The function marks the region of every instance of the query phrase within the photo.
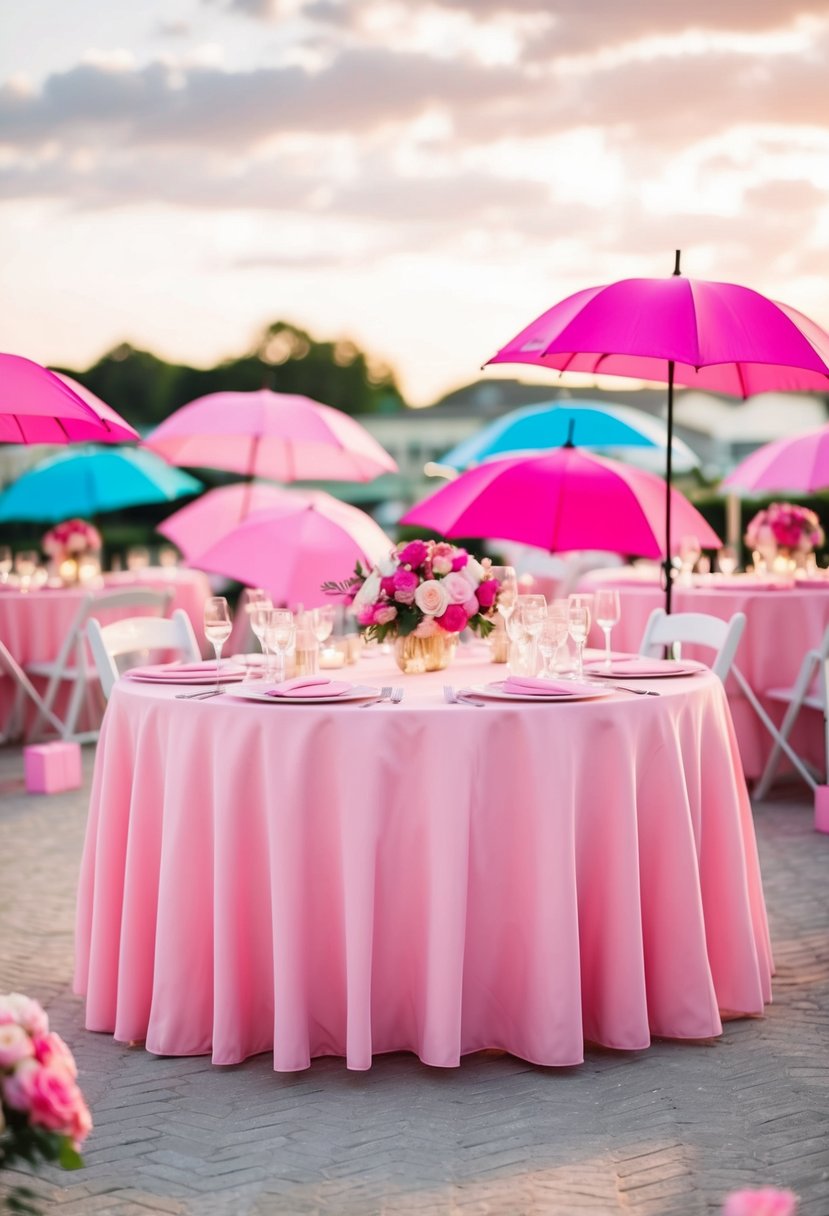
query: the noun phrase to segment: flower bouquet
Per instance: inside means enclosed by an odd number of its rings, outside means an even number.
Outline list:
[[[415,540],[401,545],[369,572],[358,563],[353,577],[343,583],[327,583],[322,586],[325,591],[345,596],[354,610],[358,627],[367,639],[381,642],[394,639],[396,661],[405,673],[442,669],[451,659],[460,633],[468,627],[483,638],[492,630],[500,583],[490,572],[488,559],[479,562],[464,550],[445,542]]]
[[[76,1081],[77,1069],[71,1052],[59,1035],[49,1030],[48,1017],[37,1001],[18,993],[0,995],[0,1170],[24,1160],[34,1167],[42,1160],[55,1161],[65,1168],[74,1169],[84,1165],[78,1150],[92,1126],[90,1114]],[[34,1212],[31,1193],[20,1187],[16,1193],[17,1210]]]
[[[94,526],[81,519],[71,519],[55,526],[45,533],[41,541],[41,547],[64,582],[69,583],[77,581],[79,574],[79,563],[82,558],[99,553],[102,547],[101,535]]]
[[[779,501],[758,512],[749,522],[745,535],[746,544],[752,549],[764,553],[771,549],[786,554],[796,553],[807,554],[825,541],[825,535],[815,512],[807,508]]]

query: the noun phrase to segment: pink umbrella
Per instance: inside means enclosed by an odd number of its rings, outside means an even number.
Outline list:
[[[804,315],[742,286],[681,277],[678,250],[673,276],[665,279],[632,279],[583,290],[553,306],[502,348],[489,362],[531,363],[568,371],[586,372],[668,381],[666,481],[669,487],[672,479],[673,392],[674,382],[743,397],[772,389],[828,390],[829,386],[829,335]],[[673,496],[665,495],[665,536],[672,535],[670,516]],[[670,611],[671,567],[666,556],[666,607]]]
[[[38,443],[59,444],[90,441],[119,443],[138,439],[138,433],[112,409],[88,390],[67,376],[55,373],[24,357],[3,352],[0,356],[0,442],[32,444]]]
[[[794,436],[768,443],[745,458],[723,481],[724,486],[748,490],[786,491],[808,493],[829,487],[829,425],[825,425]]]
[[[145,443],[172,464],[225,469],[253,477],[264,477],[286,482],[298,480],[341,480],[368,481],[385,472],[397,471],[396,462],[357,421],[341,411],[304,397],[265,390],[249,392],[220,392],[207,395],[180,408],[154,430]]]
[[[266,483],[237,483],[210,490],[172,514],[157,527],[158,532],[178,547],[188,562],[192,562],[239,524],[248,514],[272,507],[288,506],[298,502],[298,493]],[[312,495],[306,493],[305,498],[310,500]]]
[[[490,460],[462,474],[408,512],[401,523],[431,528],[448,537],[490,537],[533,545],[554,552],[582,549],[598,549],[652,558],[661,556],[665,485],[660,476],[566,446],[536,456]],[[675,552],[683,535],[697,535],[702,548],[718,548],[722,543],[701,515],[678,490],[671,489],[673,515],[670,551]]]
[[[332,601],[321,589],[322,582],[346,580],[352,573],[357,560],[373,566],[393,549],[393,543],[369,515],[320,491],[311,493],[280,491],[289,501],[252,513],[195,559],[192,564],[203,570],[224,575],[250,586],[258,586],[269,590],[275,602],[313,607]]]

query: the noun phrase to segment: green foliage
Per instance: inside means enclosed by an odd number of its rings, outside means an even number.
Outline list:
[[[354,415],[400,408],[405,405],[393,371],[348,341],[316,341],[307,332],[282,320],[268,325],[248,352],[205,369],[167,362],[152,353],[136,349],[125,343],[113,349],[86,371],[64,370],[103,399],[137,428],[145,430],[155,426],[176,409],[199,396],[219,391],[254,391],[266,387],[281,392],[305,395]]]
[[[72,1170],[83,1168],[83,1160],[68,1137],[41,1127],[31,1125],[25,1113],[3,1108],[7,1123],[5,1132],[0,1137],[0,1171],[11,1168],[24,1161],[34,1170],[43,1162],[58,1163],[63,1169]],[[8,1211],[16,1216],[40,1216],[41,1212],[35,1193],[24,1185],[13,1189],[8,1195],[5,1202]]]

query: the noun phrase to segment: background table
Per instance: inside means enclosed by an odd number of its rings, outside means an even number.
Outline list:
[[[721,1032],[720,1010],[759,1015],[770,996],[771,960],[750,809],[722,686],[710,673],[659,683],[660,698],[625,695],[568,704],[491,703],[484,709],[444,705],[441,683],[491,680],[505,669],[460,658],[449,672],[407,677],[379,659],[362,661],[360,676],[378,684],[404,683],[406,699],[398,706],[255,704],[226,695],[208,702],[174,700],[175,690],[121,680],[110,700],[98,749],[78,898],[75,988],[86,996],[86,1026],[165,1055],[209,1054],[220,1065],[272,1050],[276,1070],[301,1070],[317,1055],[345,1055],[349,1068],[368,1069],[373,1053],[410,1049],[430,1065],[455,1066],[464,1053],[495,1047],[544,1065],[576,1064],[586,1039],[624,1050],[645,1048],[653,1035],[702,1039]]]
[[[793,685],[807,650],[819,645],[829,621],[829,581],[797,582],[791,587],[754,582],[750,577],[699,579],[694,586],[674,585],[673,611],[709,613],[727,621],[737,610],[746,613],[746,626],[734,660],[774,721],[781,722],[785,706],[763,697],[763,690]],[[621,622],[613,628],[613,648],[637,652],[652,609],[664,606],[664,594],[652,576],[635,571],[596,571],[579,580],[579,590],[594,592],[601,587],[615,587],[620,591]],[[772,746],[771,737],[735,683],[728,680],[727,691],[746,777],[760,777]],[[823,772],[826,764],[823,724],[820,714],[804,710],[791,737],[794,748]],[[710,661],[710,655],[687,645],[682,653]],[[596,645],[603,645],[601,631],[594,625],[590,640]]]

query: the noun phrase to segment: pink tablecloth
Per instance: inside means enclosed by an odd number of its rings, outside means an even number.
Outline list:
[[[750,579],[737,577],[730,585],[675,586],[673,594],[673,610],[707,613],[727,620],[737,611],[744,612],[748,621],[734,661],[775,721],[780,721],[786,707],[761,696],[765,690],[793,685],[806,651],[818,645],[829,622],[829,583],[799,584],[789,588],[754,586]],[[632,570],[626,578],[618,572],[600,571],[580,579],[579,590],[594,591],[601,586],[619,588],[623,616],[611,635],[614,648],[637,652],[651,610],[664,606],[664,594],[653,581],[645,581]],[[773,740],[734,682],[729,681],[727,690],[745,773],[748,778],[758,778],[763,771]],[[823,771],[826,762],[822,716],[814,711],[803,711],[791,740],[796,750]],[[705,652],[684,646],[683,653],[705,659]],[[593,629],[590,640],[601,646],[601,631]]]
[[[462,1054],[495,1047],[547,1066],[581,1062],[585,1039],[621,1049],[644,1049],[653,1035],[701,1039],[721,1033],[720,1011],[759,1015],[770,998],[771,959],[750,809],[721,684],[709,674],[661,683],[658,699],[618,694],[603,700],[563,704],[491,703],[486,709],[446,706],[440,694],[443,681],[489,680],[504,670],[459,659],[453,672],[405,678],[375,659],[362,662],[364,679],[406,686],[402,705],[379,707],[259,704],[224,697],[208,702],[176,701],[173,690],[121,680],[110,701],[98,749],[77,908],[76,990],[86,995],[86,1026],[168,1055],[209,1054],[220,1065],[272,1050],[276,1070],[302,1070],[317,1055],[344,1055],[350,1068],[367,1069],[374,1053],[408,1049],[433,1066],[456,1066]]]

